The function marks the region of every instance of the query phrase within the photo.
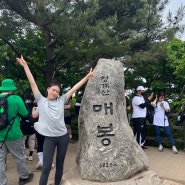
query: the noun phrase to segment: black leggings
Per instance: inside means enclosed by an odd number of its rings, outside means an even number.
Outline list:
[[[47,185],[48,177],[52,166],[53,158],[55,151],[56,147],[57,148],[56,161],[55,182],[54,185],[60,185],[63,173],[63,165],[67,149],[69,141],[69,136],[70,135],[66,134],[65,135],[57,137],[49,137],[45,136],[44,144],[43,149],[43,168],[40,179],[39,184],[40,185]]]

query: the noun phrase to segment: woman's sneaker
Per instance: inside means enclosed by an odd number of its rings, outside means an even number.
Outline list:
[[[38,170],[42,170],[43,168],[43,163],[38,162],[37,166],[36,164],[36,169]]]
[[[163,151],[163,146],[160,144],[158,149],[160,153],[161,152]]]
[[[174,145],[172,148],[172,151],[174,154],[178,154],[178,151]]]

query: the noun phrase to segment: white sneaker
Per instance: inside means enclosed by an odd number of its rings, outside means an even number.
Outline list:
[[[160,153],[161,152],[163,151],[163,146],[160,144],[158,149]]]
[[[29,156],[28,159],[29,161],[33,161],[33,156]]]
[[[25,155],[25,159],[27,159],[28,158],[26,154]]]
[[[172,148],[172,151],[174,154],[178,154],[178,151],[174,145]]]
[[[37,166],[36,164],[36,169],[38,170],[42,170],[43,166],[43,163],[38,162]]]

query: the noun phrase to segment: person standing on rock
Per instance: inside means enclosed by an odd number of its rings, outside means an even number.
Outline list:
[[[145,101],[144,97],[145,89],[143,86],[138,86],[137,88],[137,92],[136,96],[133,97],[132,102],[133,113],[132,115],[134,127],[134,135],[138,143],[142,148],[143,149],[148,149],[145,147],[146,135],[146,114],[147,110],[146,108],[147,106],[150,102],[153,97],[153,95],[150,95],[146,101]]]
[[[40,179],[39,185],[47,185],[49,175],[52,165],[54,155],[56,147],[57,148],[56,159],[56,168],[54,184],[56,185],[60,185],[63,173],[63,165],[68,145],[69,141],[69,135],[68,135],[64,120],[64,105],[70,98],[74,93],[76,91],[92,77],[93,77],[94,73],[92,69],[90,71],[84,78],[75,85],[64,95],[60,96],[61,85],[57,80],[53,80],[48,84],[47,91],[47,97],[42,96],[32,74],[26,62],[22,55],[21,58],[16,58],[17,62],[23,67],[30,84],[32,91],[38,106],[39,112],[39,120],[34,126],[37,132],[45,136],[43,150],[43,168]]]

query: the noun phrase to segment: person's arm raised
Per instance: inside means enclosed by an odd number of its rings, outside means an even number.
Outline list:
[[[22,55],[21,54],[21,58],[16,58],[16,61],[22,66],[23,66],[24,69],[29,82],[33,93],[35,98],[36,99],[37,99],[39,91],[38,87],[30,70],[27,64]]]
[[[91,69],[93,68],[91,68],[88,74],[81,80],[70,89],[66,94],[66,98],[68,99],[72,96],[75,91],[76,91],[84,84],[91,78],[93,77],[94,73],[95,72]]]
[[[157,94],[156,97],[154,101],[152,102],[151,103],[152,106],[155,107],[157,102]]]

